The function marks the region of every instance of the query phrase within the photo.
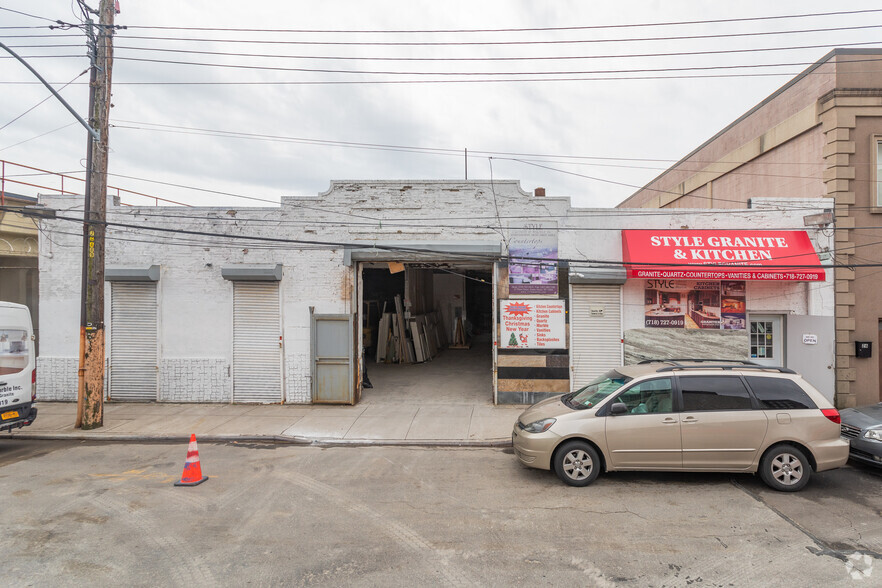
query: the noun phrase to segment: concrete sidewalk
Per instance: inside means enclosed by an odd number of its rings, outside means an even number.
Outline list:
[[[104,427],[91,431],[75,430],[76,402],[38,402],[38,417],[31,426],[14,430],[11,435],[20,438],[62,439],[117,441],[185,441],[193,432],[202,442],[257,441],[321,445],[500,446],[510,445],[512,426],[525,406],[495,406],[489,403],[449,404],[427,404],[375,403],[364,401],[355,406],[298,405],[199,404],[105,403]]]

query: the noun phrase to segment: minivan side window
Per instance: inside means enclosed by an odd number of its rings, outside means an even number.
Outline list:
[[[747,410],[752,408],[749,392],[738,376],[685,376],[679,378],[682,395],[684,412],[697,411]]]
[[[747,376],[746,379],[750,388],[760,402],[760,408],[772,410],[805,409],[814,409],[818,407],[803,389],[794,381],[784,378],[779,378]]]
[[[623,403],[627,406],[629,414],[659,414],[672,412],[672,378],[658,378],[637,383],[620,394],[614,401]]]

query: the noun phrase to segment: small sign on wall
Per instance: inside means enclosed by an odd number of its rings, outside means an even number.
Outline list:
[[[816,334],[803,334],[803,343],[807,345],[818,345],[818,338]]]
[[[605,306],[590,306],[589,309],[590,313],[590,317],[595,318],[600,318],[604,317],[605,311]]]

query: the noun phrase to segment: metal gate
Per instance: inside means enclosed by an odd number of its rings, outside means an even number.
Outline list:
[[[593,284],[573,284],[570,314],[572,366],[573,370],[571,384],[574,389],[584,386],[609,369],[622,364],[622,334],[621,285]]]
[[[282,401],[281,320],[278,282],[233,282],[233,402],[250,403],[278,403]]]
[[[146,401],[156,401],[158,393],[157,291],[155,282],[111,282],[110,360],[108,398],[115,400]]]
[[[311,327],[312,373],[312,399],[314,403],[343,404],[354,404],[353,346],[352,342],[353,324],[352,315],[343,314],[331,314],[321,315],[313,314]]]

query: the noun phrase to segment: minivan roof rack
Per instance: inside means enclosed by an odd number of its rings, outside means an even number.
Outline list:
[[[685,363],[707,363],[711,362],[719,364],[732,363],[737,363],[741,365],[759,365],[754,362],[748,360],[732,359],[720,359],[698,358],[674,358],[670,359],[650,359],[639,362],[639,364],[660,363],[671,363],[679,365]]]
[[[742,370],[771,371],[775,371],[788,374],[796,374],[795,370],[779,366],[766,366],[747,362],[744,364],[735,365],[729,364],[708,364],[702,363],[699,365],[685,365],[679,364],[671,366],[660,367],[656,372],[668,372],[689,369],[703,369]]]

